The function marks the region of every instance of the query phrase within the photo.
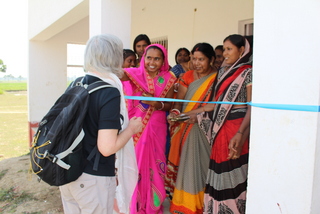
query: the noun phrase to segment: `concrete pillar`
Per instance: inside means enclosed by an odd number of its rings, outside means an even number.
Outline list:
[[[267,109],[253,107],[252,114],[250,152],[248,187],[247,214],[284,214],[319,213],[320,207],[320,128],[319,112]],[[312,105],[319,106],[320,76],[319,52],[320,48],[320,1],[312,0],[301,1],[297,0],[269,1],[261,0],[254,0],[254,17],[255,27],[254,32],[253,103]]]
[[[66,69],[67,61],[67,55],[66,44],[54,39],[51,39],[47,41],[29,41],[29,64],[28,87],[29,124],[30,128],[30,141],[32,137],[34,129],[38,128],[38,123],[47,112],[54,102],[62,93],[65,89],[67,85]]]
[[[106,33],[115,35],[121,39],[123,43],[124,48],[128,48],[132,49],[132,46],[130,42],[131,34],[131,0],[116,0],[118,1],[110,0],[90,0],[90,4],[89,9],[90,18],[89,33],[90,37],[95,35],[100,34]]]
[[[29,137],[30,143],[40,121],[52,106],[56,100],[65,90],[67,86],[67,43],[73,43],[84,44],[88,39],[88,28],[89,22],[88,18],[84,18],[67,29],[44,41],[34,40],[29,40],[29,58],[28,89],[29,133]]]

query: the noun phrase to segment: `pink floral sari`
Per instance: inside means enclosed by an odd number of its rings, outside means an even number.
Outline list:
[[[127,100],[127,104],[130,118],[134,116],[141,117],[143,122],[143,131],[133,136],[135,143],[135,149],[137,158],[139,173],[138,183],[132,198],[130,210],[130,214],[139,213],[145,213],[149,214],[156,213],[162,213],[162,204],[166,196],[165,192],[164,181],[166,170],[166,158],[165,153],[167,129],[166,115],[166,111],[157,110],[153,107],[142,103],[138,100]],[[146,48],[147,51],[150,46],[155,46],[161,49],[164,55],[164,63],[160,70],[159,74],[152,79],[144,67],[144,60],[145,52],[141,60],[140,68],[127,68],[125,71],[131,81],[124,83],[126,95],[135,96],[142,96],[143,91],[154,95],[154,97],[165,97],[169,90],[174,84],[175,78],[168,70],[169,68],[166,49],[162,46],[157,44],[152,44]]]

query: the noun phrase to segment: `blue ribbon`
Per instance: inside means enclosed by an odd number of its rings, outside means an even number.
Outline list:
[[[246,104],[255,107],[270,109],[283,110],[303,111],[312,112],[320,112],[320,106],[312,105],[301,105],[281,104],[270,104],[256,103],[248,102],[244,103],[236,102],[223,102],[219,101],[217,102],[211,101],[207,102],[199,101],[187,100],[168,98],[151,97],[133,96],[125,96],[126,99],[136,100],[153,101],[177,102],[184,102],[205,103],[226,104],[237,105],[241,105]]]

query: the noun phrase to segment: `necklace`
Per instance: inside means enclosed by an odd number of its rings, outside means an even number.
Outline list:
[[[214,70],[211,66],[209,70],[207,71],[209,72],[204,73],[204,75],[200,75],[197,71],[196,74],[198,79],[199,79],[208,75],[214,72]]]

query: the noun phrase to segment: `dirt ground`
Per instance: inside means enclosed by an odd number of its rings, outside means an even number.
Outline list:
[[[58,187],[54,187],[50,186],[44,182],[38,182],[36,175],[28,173],[30,167],[29,156],[28,156],[24,156],[6,159],[0,161],[0,213],[6,214],[7,213],[30,214],[62,214],[63,210],[59,191]]]

